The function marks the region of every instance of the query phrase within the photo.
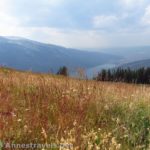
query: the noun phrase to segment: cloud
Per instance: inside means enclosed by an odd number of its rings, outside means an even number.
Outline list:
[[[143,25],[150,25],[150,5],[146,7],[144,16],[142,17],[141,22]]]
[[[150,4],[149,0],[113,0],[115,1],[106,0],[53,0],[1,0],[0,5],[0,34],[6,36],[20,36],[40,41],[69,47],[82,48],[92,48],[118,46],[142,44],[141,45],[148,43],[147,39],[149,37],[148,33],[150,33],[147,28],[150,24]],[[143,38],[141,41],[141,37]]]
[[[121,5],[123,5],[121,6],[129,10],[132,9],[139,7],[143,7],[147,2],[147,0],[119,0]]]
[[[6,30],[4,30],[0,28],[0,34],[2,35],[9,36],[16,35],[18,36],[36,40],[42,42],[52,44],[61,45],[67,47],[82,49],[86,50],[88,48],[92,49],[96,49],[108,47],[118,47],[133,46],[148,45],[149,43],[150,35],[150,31],[146,30],[148,31],[142,32],[144,31],[139,32],[125,31],[120,31],[113,33],[108,33],[103,31],[91,30],[73,30],[57,28],[43,27],[11,27]]]
[[[97,47],[97,49],[100,45],[100,47],[104,47],[108,46],[108,43],[104,36],[99,34],[93,30],[71,30],[66,30],[57,28],[41,27],[11,27],[6,30],[4,30],[0,28],[0,34],[6,36],[10,36],[14,35],[14,34],[18,36],[36,40],[41,42],[53,44],[60,45],[67,47],[78,48],[90,48]]]
[[[41,2],[46,3],[50,5],[54,5],[52,6],[56,5],[54,6],[62,4],[64,1],[65,0],[44,0]]]
[[[7,28],[14,26],[18,26],[20,23],[20,22],[16,17],[12,15],[10,11],[12,7],[11,3],[9,3],[9,0],[1,0],[0,5],[0,28],[2,28],[4,29],[2,30],[6,30],[4,28]]]
[[[20,23],[18,19],[12,16],[7,14],[8,13],[4,13],[0,12],[0,28],[8,28],[12,26],[19,26]]]
[[[105,15],[101,15],[99,16],[95,16],[93,19],[93,24],[95,28],[105,28],[114,26],[117,22],[118,21],[118,17],[114,15],[107,15],[109,16]]]

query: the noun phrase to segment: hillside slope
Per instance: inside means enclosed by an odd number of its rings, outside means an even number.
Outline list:
[[[120,150],[132,149],[136,150],[149,149],[150,143],[149,139],[150,135],[150,87],[131,85],[120,83],[95,82],[93,81],[84,81],[46,74],[35,74],[24,72],[19,72],[1,67],[0,72],[0,135],[1,143],[4,148],[6,143],[13,144],[33,143],[50,144],[48,149],[54,149],[58,150],[60,149],[67,150],[68,148],[72,150],[81,150],[85,149],[92,150],[103,150],[107,149]],[[19,150],[19,148],[15,148],[15,150]],[[45,150],[45,147],[40,148]]]
[[[102,49],[98,50],[106,53],[117,55],[120,56],[124,56],[123,63],[125,62],[128,63],[126,62],[137,61],[146,59],[150,59],[150,46],[137,46],[139,47],[134,46],[132,47],[128,47],[114,48],[110,48]]]
[[[68,67],[72,71],[77,69],[78,68],[82,68],[86,69],[89,68],[108,63],[115,63],[119,61],[121,57],[95,52],[91,52],[76,50],[62,47],[38,42],[22,38],[8,37],[0,37],[0,64],[5,66],[23,70],[31,70],[37,72],[50,72],[48,71],[56,72],[59,68],[59,67],[64,65]]]
[[[143,67],[148,68],[146,67],[150,67],[150,59],[145,59],[147,60],[142,60],[129,63],[124,64],[119,67],[124,68],[138,69]]]

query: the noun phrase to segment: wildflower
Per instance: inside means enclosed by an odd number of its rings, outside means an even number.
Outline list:
[[[100,150],[100,147],[99,146],[95,146],[95,148],[96,150]]]
[[[25,109],[25,111],[29,111],[31,109]]]
[[[77,121],[75,120],[73,124],[75,127],[77,125]]]
[[[89,89],[91,88],[87,87],[88,90],[91,90]]]
[[[45,139],[47,139],[47,135],[45,130],[42,126],[42,132],[41,132]]]
[[[133,106],[133,103],[130,103],[129,106],[130,110]]]
[[[62,136],[61,141],[62,142],[66,141],[65,140]]]
[[[98,128],[99,133],[101,130],[101,128]]]
[[[24,125],[24,130],[27,131],[28,127],[27,125]]]
[[[105,110],[109,110],[109,106],[107,105],[105,105],[104,108]]]
[[[116,144],[116,140],[114,136],[112,139],[112,144],[116,145],[114,144]]]
[[[120,119],[118,118],[117,117],[116,123],[119,124],[120,123]]]
[[[73,89],[73,92],[77,92],[77,89]]]
[[[11,113],[12,117],[16,117],[16,114],[13,112]]]
[[[117,150],[121,148],[121,144],[117,144],[116,149]]]
[[[20,122],[23,120],[21,119],[16,120],[19,122]]]
[[[93,143],[92,143],[88,141],[88,149],[92,150],[91,149],[93,148]]]

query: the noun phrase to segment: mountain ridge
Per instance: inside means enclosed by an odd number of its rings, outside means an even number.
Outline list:
[[[21,70],[31,70],[35,72],[55,72],[62,66],[67,66],[72,72],[72,70],[76,70],[78,68],[85,68],[85,69],[109,63],[117,63],[123,57],[113,55],[111,54],[107,54],[99,52],[93,52],[78,50],[70,48],[66,48],[61,46],[57,46],[52,44],[47,44],[27,39],[23,38],[15,37],[4,37],[0,36],[0,64],[9,67]]]
[[[150,67],[150,59],[143,59],[145,60],[133,61],[135,62],[126,63],[118,67],[125,68],[138,69],[144,67],[145,68]]]

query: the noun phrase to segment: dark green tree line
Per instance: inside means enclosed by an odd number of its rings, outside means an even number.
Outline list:
[[[112,70],[107,69],[109,70],[104,69],[99,73],[95,79],[98,81],[105,81],[122,82],[132,83],[143,84],[150,84],[150,68],[143,68],[145,67],[135,70],[131,70],[130,68],[124,69],[120,68]]]
[[[69,75],[68,70],[69,69],[65,66],[61,67],[60,67],[57,73],[57,75],[69,76],[67,75]]]

